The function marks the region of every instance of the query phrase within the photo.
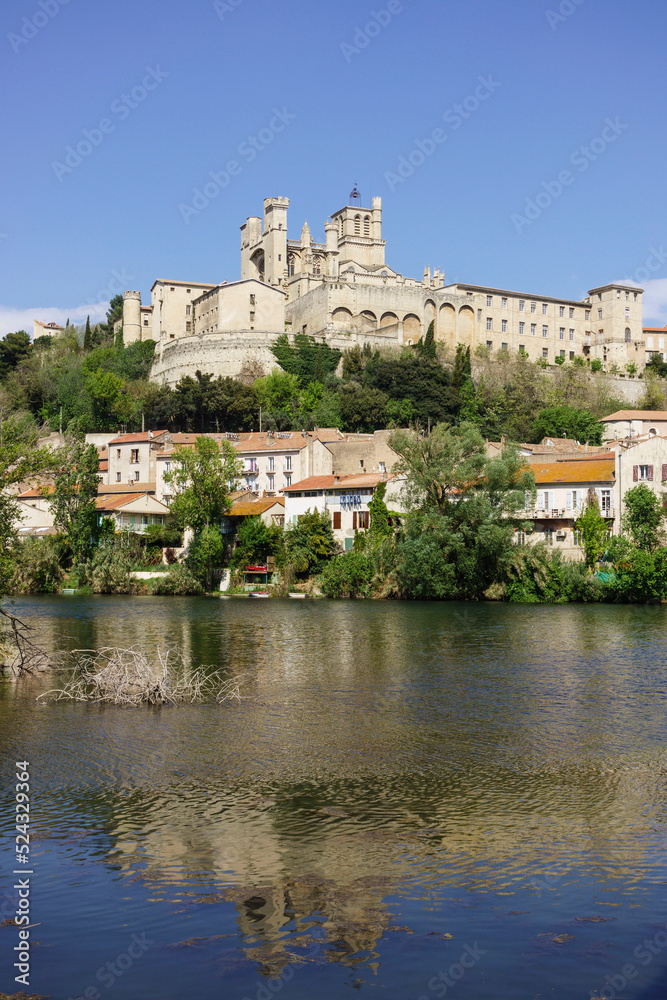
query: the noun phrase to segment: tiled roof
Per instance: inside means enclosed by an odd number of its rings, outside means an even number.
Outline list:
[[[280,497],[268,497],[263,499],[243,501],[234,503],[229,512],[229,516],[240,517],[244,517],[262,514],[273,507],[278,506],[284,509],[284,498]]]
[[[600,418],[600,423],[605,423],[618,420],[629,420],[640,419],[648,421],[654,420],[659,421],[663,421],[667,420],[667,411],[651,410],[621,410],[607,416]]]
[[[393,476],[376,473],[355,475],[343,476],[339,477],[332,475],[310,477],[283,489],[283,493],[298,491],[313,491],[330,489],[367,488],[375,486],[382,482],[388,482]]]
[[[531,470],[534,474],[536,485],[551,483],[571,483],[604,482],[613,483],[615,478],[614,472],[615,462],[613,458],[596,458],[585,461],[579,460],[570,461],[566,460],[549,463],[542,466],[533,466]]]
[[[142,432],[124,434],[110,441],[108,446],[121,444],[146,443],[155,440],[169,433],[167,430],[158,430],[154,431]]]
[[[144,483],[134,482],[132,483],[116,483],[107,485],[100,483],[98,489],[98,495],[112,494],[131,494],[135,496],[139,494],[154,494],[156,490],[156,483]],[[38,498],[43,496],[43,490],[49,494],[53,492],[53,484],[47,484],[41,488],[32,488],[18,495],[16,499],[25,499]]]
[[[309,477],[291,486],[284,488],[281,492],[288,493],[286,492],[302,491],[323,490],[331,488],[336,482],[336,477],[332,475],[322,475]]]

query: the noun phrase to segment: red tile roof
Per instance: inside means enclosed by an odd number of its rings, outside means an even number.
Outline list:
[[[548,483],[573,483],[602,482],[613,483],[615,479],[615,459],[597,459],[581,460],[568,461],[568,460],[553,462],[543,466],[532,466],[531,470],[534,475],[537,486]]]
[[[141,432],[124,434],[110,441],[108,446],[121,444],[144,443],[159,439],[163,436],[168,434],[168,430],[157,430],[155,431]]]
[[[667,411],[663,410],[619,410],[614,413],[599,419],[601,423],[605,423],[617,420],[626,420],[667,421]]]
[[[369,473],[356,475],[340,476],[331,475],[310,477],[283,489],[283,493],[299,491],[315,491],[331,489],[366,488],[376,486],[381,482],[388,482],[393,476],[377,473]]]

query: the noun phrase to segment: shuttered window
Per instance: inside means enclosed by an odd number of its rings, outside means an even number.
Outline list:
[[[334,511],[333,516],[333,529],[341,529],[341,511]]]
[[[353,529],[357,529],[357,510],[353,511]]]

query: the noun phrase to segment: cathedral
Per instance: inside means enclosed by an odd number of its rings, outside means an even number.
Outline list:
[[[343,350],[356,344],[398,349],[416,344],[432,323],[436,340],[452,354],[458,344],[487,353],[505,351],[552,364],[578,355],[622,367],[630,361],[643,369],[646,357],[642,326],[642,289],[614,283],[592,289],[583,301],[462,283],[446,284],[443,270],[426,268],[421,279],[405,277],[386,263],[382,226],[382,199],[374,196],[370,208],[363,208],[356,186],[348,204],[324,222],[324,242],[316,242],[306,221],[297,240],[288,238],[288,198],[266,198],[262,217],[249,217],[241,227],[241,278],[216,285],[160,279],[152,287],[150,305],[142,305],[140,292],[126,292],[123,319],[124,343],[152,338],[157,344],[151,378],[174,386],[183,375],[201,371],[253,380],[277,365],[270,346],[279,335],[305,333]]]

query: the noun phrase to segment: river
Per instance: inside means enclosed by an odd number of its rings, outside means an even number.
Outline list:
[[[601,995],[658,1000],[667,996],[666,742],[667,610],[660,607],[579,606],[58,596],[20,599],[16,611],[35,626],[44,644],[56,650],[114,645],[179,648],[187,662],[243,676],[241,701],[170,708],[136,709],[34,701],[47,679],[0,685],[2,913],[13,911],[14,761],[30,761],[32,841],[30,918],[34,923],[29,992],[65,998],[144,1000],[313,998],[332,1000],[357,993],[389,999],[585,1000]],[[10,968],[18,927],[0,926],[0,991],[18,992]]]

